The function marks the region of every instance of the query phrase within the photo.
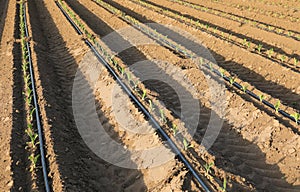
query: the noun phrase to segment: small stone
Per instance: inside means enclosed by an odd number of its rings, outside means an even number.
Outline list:
[[[5,169],[5,171],[10,171],[10,166],[7,166]]]
[[[274,126],[278,127],[280,124],[278,120],[274,120],[273,125],[274,123]]]
[[[2,121],[5,122],[9,121],[9,117],[7,117]]]
[[[291,149],[289,149],[288,152],[289,154],[293,154],[296,150],[293,148]]]
[[[8,187],[12,187],[13,185],[13,180],[11,181],[7,184]]]

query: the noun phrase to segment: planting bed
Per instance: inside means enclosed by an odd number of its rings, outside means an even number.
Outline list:
[[[32,0],[28,1],[2,0],[0,4],[0,79],[0,146],[0,191],[7,191],[300,191],[300,185],[300,85],[300,46],[299,1],[236,1],[223,0],[215,1],[175,0],[131,0],[127,1],[113,0]],[[99,123],[103,126],[100,132],[97,127]],[[215,141],[209,145],[215,135]]]

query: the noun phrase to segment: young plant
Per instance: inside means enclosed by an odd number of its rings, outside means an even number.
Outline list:
[[[126,73],[128,81],[132,80],[131,79],[131,73],[129,72],[127,73]]]
[[[251,47],[251,42],[249,42],[251,41],[247,42],[247,48],[250,49]]]
[[[148,100],[150,109],[152,112],[154,109],[152,101],[150,99]]]
[[[206,171],[207,176],[210,172],[211,174],[211,172],[210,168],[214,165],[214,162],[212,162],[208,164],[206,163],[204,166],[205,169]]]
[[[178,129],[177,125],[173,124],[172,125],[172,131],[174,136],[177,134],[178,130]]]
[[[271,58],[274,52],[274,49],[272,48],[268,50],[268,57]]]
[[[261,44],[259,44],[257,48],[257,49],[260,54],[263,46],[262,44]]]
[[[186,139],[187,138],[183,138],[183,142],[184,150],[188,150],[189,148],[193,148],[194,147],[192,143],[191,145]]]
[[[299,113],[295,113],[291,115],[295,120],[297,125],[298,125],[298,122],[300,118],[300,114]]]
[[[225,71],[225,70],[221,68],[220,71],[221,77],[224,77]]]
[[[146,90],[143,90],[142,99],[143,101],[145,99],[146,95],[147,91],[146,93]]]
[[[213,67],[212,63],[209,63],[210,70],[213,71]]]
[[[160,109],[161,121],[162,123],[166,123],[167,122],[163,109]]]
[[[39,143],[36,143],[36,139],[38,138],[38,134],[33,132],[31,129],[26,129],[25,131],[29,137],[30,138],[30,142],[27,143],[30,143],[33,148],[35,148],[35,146]]]
[[[248,86],[246,85],[242,85],[242,89],[244,93],[246,93]]]
[[[293,58],[294,64],[296,67],[298,65],[299,61],[297,58]]]
[[[37,156],[34,156],[34,154],[32,154],[27,158],[31,161],[31,165],[30,172],[31,172],[36,168],[36,164],[39,157],[40,157],[39,153]]]
[[[260,102],[262,102],[264,98],[264,95],[260,94],[262,95],[259,95]]]
[[[229,80],[229,81],[232,86],[235,81],[235,78],[231,76],[230,75]]]
[[[226,192],[227,184],[226,176],[223,181],[223,185],[221,189],[222,192]]]
[[[276,104],[274,106],[277,113],[278,113],[278,112],[281,104],[279,99]]]
[[[242,44],[245,46],[247,46],[247,39],[244,39]]]
[[[124,76],[125,70],[126,69],[122,67],[121,70],[121,75]]]
[[[199,62],[201,66],[204,62],[204,59],[202,58],[201,59],[200,57]]]
[[[282,63],[283,62],[284,62],[286,58],[284,55],[281,55],[280,59]]]

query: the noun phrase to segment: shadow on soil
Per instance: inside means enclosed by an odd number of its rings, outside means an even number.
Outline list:
[[[11,165],[13,182],[12,191],[17,191],[21,190],[28,191],[31,189],[31,182],[29,173],[27,169],[29,162],[25,147],[26,147],[25,130],[27,126],[26,123],[26,111],[25,111],[23,90],[24,86],[22,68],[21,69],[22,63],[21,44],[14,42],[13,47],[13,60],[14,64],[13,79],[14,84],[13,89],[13,110],[12,114],[13,120],[12,124],[11,141],[10,145],[11,149],[10,153],[12,157],[12,161]],[[19,32],[19,6],[17,3],[16,10],[14,32],[14,39],[20,39]]]
[[[265,154],[254,144],[242,138],[241,135],[234,131],[234,127],[225,121],[222,129],[217,140],[210,151],[212,153],[216,156],[215,165],[227,171],[244,177],[253,182],[256,188],[260,190],[264,190],[267,189],[275,191],[286,189],[297,190],[296,188],[292,186],[284,180],[284,176],[277,165],[271,165],[267,164]],[[115,31],[93,13],[76,1],[66,0],[69,5],[89,26],[94,32],[101,36],[104,36]],[[214,112],[207,108],[201,107],[200,122],[195,138],[201,144],[201,139],[206,130],[210,116]],[[119,54],[122,60],[129,65],[141,60],[145,60],[145,55],[135,48],[131,48]],[[171,30],[162,27],[155,29],[159,32],[162,32],[170,38],[180,43],[182,41],[191,43],[192,47],[198,46],[183,37],[179,34]],[[155,23],[152,21],[148,20],[115,2],[109,1],[110,4],[141,20],[142,22],[149,23]],[[164,101],[168,109],[175,111],[179,109],[180,102],[174,102],[168,105],[168,101]],[[157,91],[162,100],[167,98],[161,96],[163,92],[168,92],[168,90],[158,89],[153,88],[151,85],[148,85],[148,89]],[[128,43],[127,41],[120,36],[116,38],[116,42]],[[192,153],[197,159],[201,159],[193,150]],[[185,181],[186,185],[186,189],[189,189],[188,181]],[[233,186],[231,190],[235,191],[237,186]],[[180,110],[176,112],[180,114]],[[218,55],[215,52],[214,55]],[[265,83],[269,83],[266,80]]]
[[[34,46],[34,50],[37,55],[37,61],[39,76],[43,92],[46,114],[41,115],[46,118],[50,126],[49,131],[51,141],[54,147],[55,154],[47,154],[48,157],[56,156],[60,177],[63,183],[63,190],[70,191],[123,191],[132,184],[128,182],[130,176],[136,177],[141,175],[140,171],[133,169],[125,169],[110,164],[104,161],[97,156],[86,146],[77,129],[74,120],[72,109],[72,88],[74,77],[78,67],[75,59],[70,53],[61,35],[58,29],[43,1],[28,1],[30,8],[30,21],[32,28],[33,38],[35,42]],[[138,191],[146,191],[142,175],[139,179],[139,186]],[[60,181],[51,181],[53,189],[60,186],[53,186]],[[86,87],[92,95],[93,90]],[[103,121],[107,122],[107,118],[102,118]],[[62,20],[66,20],[61,13]],[[101,115],[104,112],[98,111]],[[52,7],[57,9],[59,13],[58,7]],[[95,101],[96,105],[101,105]],[[113,126],[109,125],[110,129]]]

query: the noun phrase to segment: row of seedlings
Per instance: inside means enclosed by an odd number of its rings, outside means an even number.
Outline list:
[[[196,29],[200,30],[216,37],[223,40],[240,47],[252,53],[259,54],[265,58],[278,63],[286,67],[291,68],[299,72],[299,56],[288,56],[287,54],[279,53],[276,48],[272,47],[268,45],[264,47],[262,42],[258,43],[251,42],[248,38],[239,38],[239,37],[227,32],[224,32],[224,29],[220,30],[217,26],[211,26],[208,24],[203,22],[198,19],[189,18],[181,14],[170,10],[166,8],[159,7],[148,2],[144,0],[131,0],[131,1],[140,5],[144,7],[174,19],[184,23],[189,26],[193,27]]]
[[[90,42],[95,46],[101,55],[119,75],[127,86],[131,89],[133,93],[138,96],[140,102],[144,104],[149,112],[153,115],[154,118],[160,122],[162,128],[165,130],[175,143],[179,145],[182,150],[181,152],[186,155],[192,155],[189,153],[189,149],[193,148],[196,143],[192,139],[186,129],[181,125],[184,124],[177,119],[178,124],[174,123],[175,119],[169,115],[172,114],[161,105],[159,101],[158,101],[149,94],[148,95],[148,91],[135,75],[126,69],[125,65],[116,58],[113,54],[106,50],[105,46],[101,45],[96,39],[94,35],[88,32],[82,22],[76,17],[74,12],[70,9],[60,0],[58,1],[63,8],[75,22],[82,31],[84,31],[85,35]],[[201,168],[202,168],[201,173],[204,173],[207,179],[211,180],[210,181],[216,189],[220,189],[221,191],[225,191],[228,184],[227,185],[226,175],[221,179],[216,178],[215,174],[221,171],[215,166],[213,162],[204,162]],[[205,155],[209,155],[208,153]]]
[[[237,81],[237,76],[234,76],[224,69],[218,66],[212,62],[207,60],[203,58],[196,61],[199,66],[204,66],[208,69],[221,77],[233,87],[236,87],[244,93],[249,95],[256,100],[260,101],[261,103],[274,110],[275,112],[280,114],[299,124],[300,116],[298,112],[292,112],[291,114],[281,109],[280,110],[281,104],[280,100],[277,100],[275,104],[271,104],[263,94],[259,93],[257,94],[253,92],[254,90],[250,91],[248,88],[248,83],[242,82],[241,80]],[[172,41],[166,36],[159,33],[154,29],[143,24],[134,18],[130,16],[118,9],[106,3],[101,0],[93,0],[98,3],[98,4],[127,22],[159,42],[172,49],[176,52],[187,57],[187,58],[196,59],[195,54],[190,51],[186,49],[182,46]]]

